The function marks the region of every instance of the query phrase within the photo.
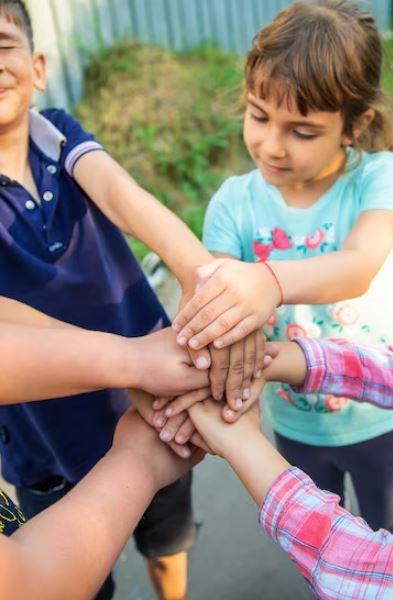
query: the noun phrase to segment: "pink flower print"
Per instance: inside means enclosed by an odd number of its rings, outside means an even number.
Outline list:
[[[275,311],[271,316],[265,323],[271,326],[275,326],[277,323],[277,317]]]
[[[290,341],[296,338],[303,337],[308,337],[306,330],[300,325],[295,323],[291,323],[287,325],[286,332],[287,337]]]
[[[333,316],[336,322],[341,325],[348,326],[354,325],[358,320],[358,314],[355,308],[350,304],[339,304],[335,306],[333,312]]]
[[[336,412],[339,411],[349,403],[349,399],[344,397],[338,397],[331,395],[330,395],[325,398],[325,405],[328,410],[332,412]]]
[[[305,243],[308,249],[315,249],[319,247],[322,243],[324,239],[324,232],[322,229],[318,229],[313,235],[309,236],[306,237]]]
[[[273,242],[274,248],[281,250],[283,250],[291,248],[291,243],[286,233],[281,229],[277,227],[275,227],[272,232]]]
[[[284,400],[291,404],[294,404],[294,401],[290,394],[285,390],[283,388],[279,388],[277,391],[277,395],[281,397]]]
[[[268,260],[270,253],[273,248],[273,244],[268,244],[270,245],[263,244],[255,240],[253,243],[253,247],[254,253],[257,257],[258,258],[258,262],[264,262]]]

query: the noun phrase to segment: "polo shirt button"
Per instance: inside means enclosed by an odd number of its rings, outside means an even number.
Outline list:
[[[43,195],[43,199],[47,202],[51,201],[53,198],[53,193],[49,191],[46,191]]]
[[[50,174],[54,174],[58,171],[57,170],[56,166],[52,165],[48,165],[47,169]]]
[[[26,201],[25,206],[28,210],[33,210],[35,209],[35,205],[34,201],[29,199],[29,200]]]

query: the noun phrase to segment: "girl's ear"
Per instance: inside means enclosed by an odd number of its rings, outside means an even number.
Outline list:
[[[375,118],[375,109],[369,108],[357,119],[353,126],[352,131],[352,136],[344,135],[343,134],[341,146],[347,146],[352,145],[354,141],[358,139],[361,135],[368,127]]]
[[[35,89],[41,92],[46,92],[46,62],[44,54],[36,54],[33,58],[33,81]]]

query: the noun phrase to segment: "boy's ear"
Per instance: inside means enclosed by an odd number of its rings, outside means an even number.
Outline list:
[[[33,60],[33,83],[35,89],[41,92],[46,92],[46,60],[43,54],[39,53],[34,55]]]

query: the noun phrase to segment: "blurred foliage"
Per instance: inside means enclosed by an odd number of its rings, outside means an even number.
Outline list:
[[[115,48],[106,50],[92,61],[86,75],[86,93],[83,101],[77,109],[77,115],[87,129],[93,131],[111,155],[115,157],[140,184],[178,214],[199,237],[201,237],[204,212],[210,197],[227,176],[248,170],[251,164],[243,146],[241,113],[239,105],[243,70],[242,60],[212,47],[201,47],[185,53],[174,53],[158,47],[142,45],[138,42],[127,41]],[[146,247],[133,240],[132,247],[140,259],[146,252]]]
[[[393,98],[393,37],[391,37],[386,40],[385,46],[386,50],[386,58],[387,58],[385,71],[384,82],[386,88],[389,92],[391,97]]]

